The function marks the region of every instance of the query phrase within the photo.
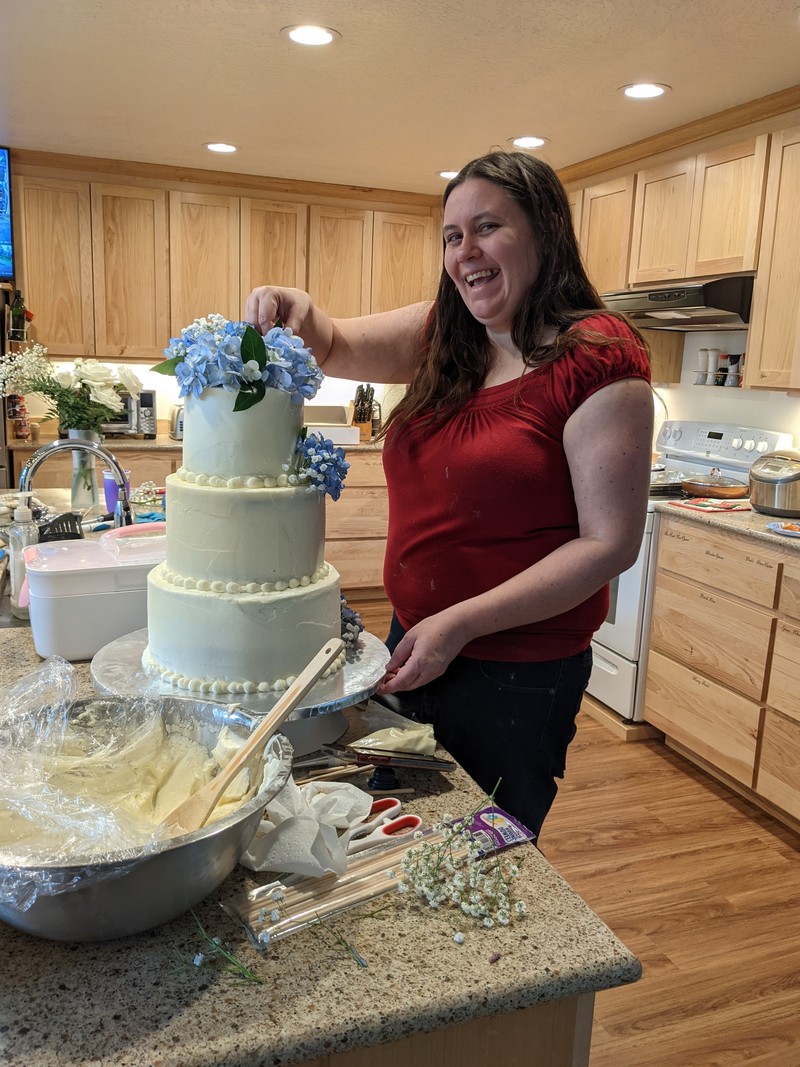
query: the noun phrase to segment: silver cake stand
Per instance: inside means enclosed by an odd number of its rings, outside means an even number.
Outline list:
[[[334,741],[346,731],[348,725],[342,710],[369,698],[376,690],[385,673],[390,654],[383,642],[374,635],[362,631],[356,648],[348,650],[344,667],[315,684],[281,728],[293,745],[296,756],[302,756]],[[181,696],[240,706],[253,714],[266,714],[274,707],[282,693],[248,694],[200,694],[176,689],[142,667],[142,655],[147,644],[148,632],[145,628],[120,637],[100,649],[90,663],[90,677],[94,686],[102,695]]]

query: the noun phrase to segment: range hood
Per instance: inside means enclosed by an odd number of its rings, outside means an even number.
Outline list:
[[[753,275],[729,276],[649,289],[625,290],[604,294],[602,298],[608,309],[626,315],[638,328],[671,330],[683,332],[692,330],[745,329],[749,322],[753,283]]]

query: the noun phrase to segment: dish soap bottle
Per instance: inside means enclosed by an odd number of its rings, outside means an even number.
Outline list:
[[[11,588],[10,598],[12,615],[19,619],[29,619],[29,608],[19,604],[20,591],[25,577],[25,563],[23,555],[24,548],[38,542],[38,527],[32,516],[32,511],[29,505],[31,493],[19,494],[18,502],[14,512],[14,520],[8,528],[8,536],[10,555],[10,566]],[[27,504],[23,499],[28,496]]]

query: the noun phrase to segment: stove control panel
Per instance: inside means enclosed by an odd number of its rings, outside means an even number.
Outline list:
[[[717,461],[735,467],[748,468],[756,458],[768,452],[792,447],[793,439],[791,434],[733,424],[719,424],[689,421],[666,420],[662,426],[656,442],[658,450],[665,456],[698,463]]]

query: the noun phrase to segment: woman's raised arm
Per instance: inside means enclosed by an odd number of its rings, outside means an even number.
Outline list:
[[[389,311],[353,318],[333,319],[315,305],[308,294],[302,290],[262,285],[252,291],[245,304],[244,319],[264,333],[278,321],[302,337],[327,375],[355,380],[368,380],[389,384],[403,384],[411,380],[419,357],[423,327],[431,305],[428,301]]]

